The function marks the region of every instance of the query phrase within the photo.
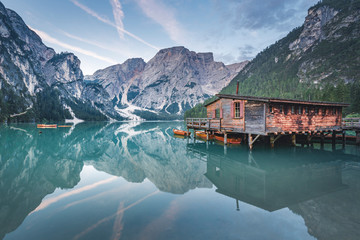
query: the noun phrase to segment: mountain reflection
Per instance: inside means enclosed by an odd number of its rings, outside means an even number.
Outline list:
[[[196,142],[192,140],[175,138],[172,133],[172,128],[183,128],[183,122],[128,122],[124,123],[82,123],[71,128],[43,129],[39,132],[35,125],[20,125],[0,126],[0,239],[20,226],[24,219],[42,203],[44,197],[52,193],[58,188],[67,189],[74,188],[80,181],[80,175],[85,165],[90,165],[99,171],[123,178],[129,182],[138,183],[148,179],[161,191],[176,194],[183,194],[194,188],[210,188],[215,185],[218,193],[232,198],[236,201],[242,201],[269,211],[274,211],[286,207],[303,217],[310,233],[319,239],[338,239],[343,236],[353,239],[358,228],[360,210],[352,206],[360,206],[360,192],[359,157],[339,151],[329,151],[306,148],[280,148],[273,150],[259,148],[251,153],[246,146],[232,147],[226,149],[222,146]],[[326,231],[331,226],[332,232]]]
[[[194,159],[186,157],[186,142],[172,137],[170,125],[181,125],[182,123],[141,123],[130,122],[109,124],[103,123],[79,124],[71,128],[43,129],[39,132],[35,125],[26,125],[0,126],[0,223],[1,227],[0,234],[0,240],[8,233],[15,230],[23,221],[28,214],[38,207],[45,196],[54,192],[56,188],[73,188],[80,180],[80,173],[85,164],[94,166],[97,170],[105,172],[115,176],[120,176],[131,182],[141,182],[146,178],[153,182],[160,191],[181,194],[198,187],[209,189],[212,185],[203,174],[206,170],[206,165]]]
[[[207,162],[206,176],[216,187],[219,193],[235,199],[238,207],[238,201],[242,201],[271,212],[286,207],[303,217],[309,233],[318,239],[357,239],[360,219],[360,208],[353,206],[360,206],[360,170],[359,157],[339,151],[328,151],[301,147],[269,150],[261,150],[250,152],[245,149],[243,151],[228,149],[225,152],[223,147],[218,145],[209,146],[204,143],[191,143],[187,145],[188,155]]]

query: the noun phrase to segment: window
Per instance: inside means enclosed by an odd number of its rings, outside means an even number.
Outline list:
[[[307,105],[305,108],[305,114],[308,114],[309,112]]]
[[[284,108],[284,114],[287,115],[288,113],[288,106],[285,105]]]
[[[220,110],[218,107],[215,111],[215,118],[220,118]]]
[[[322,116],[325,116],[326,114],[326,108],[322,108]]]
[[[273,113],[273,106],[271,105],[269,105],[269,113]]]
[[[298,109],[298,114],[302,114],[302,106],[299,106]]]
[[[317,107],[316,106],[314,111],[316,116],[317,115],[319,114],[319,108]]]
[[[233,113],[235,113],[234,117],[236,118],[240,118],[240,102],[235,102],[234,104],[235,112]]]
[[[291,114],[295,114],[295,106],[291,106]]]
[[[333,111],[333,115],[336,115],[336,108],[331,109],[333,110],[332,113]]]
[[[280,105],[279,111],[281,115],[284,111],[284,106],[282,105]]]

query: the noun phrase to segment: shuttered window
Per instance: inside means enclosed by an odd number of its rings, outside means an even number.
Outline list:
[[[220,110],[218,107],[215,111],[215,118],[220,118]]]

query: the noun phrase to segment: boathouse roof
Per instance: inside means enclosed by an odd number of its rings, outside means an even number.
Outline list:
[[[324,106],[331,106],[346,107],[350,105],[351,104],[345,103],[335,102],[315,101],[308,101],[292,99],[273,98],[263,97],[243,96],[236,95],[222,94],[216,94],[217,99],[215,99],[209,103],[205,104],[205,107],[217,101],[222,98],[237,100],[247,100],[260,102],[273,103],[297,104],[311,105]]]

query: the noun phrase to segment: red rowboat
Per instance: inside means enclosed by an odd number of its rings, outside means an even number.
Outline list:
[[[57,124],[37,124],[37,128],[57,128]]]
[[[234,144],[241,144],[241,140],[243,139],[240,138],[228,137],[227,139],[227,143]],[[215,139],[219,141],[224,142],[224,138],[223,136],[215,135]]]
[[[188,136],[192,135],[191,134],[191,132],[183,131],[184,130],[173,129],[173,133],[177,135]]]
[[[194,133],[197,135],[195,136],[206,140],[207,138],[207,134],[205,132],[201,131],[198,131]],[[214,137],[214,135],[209,134],[209,140],[213,139]]]

